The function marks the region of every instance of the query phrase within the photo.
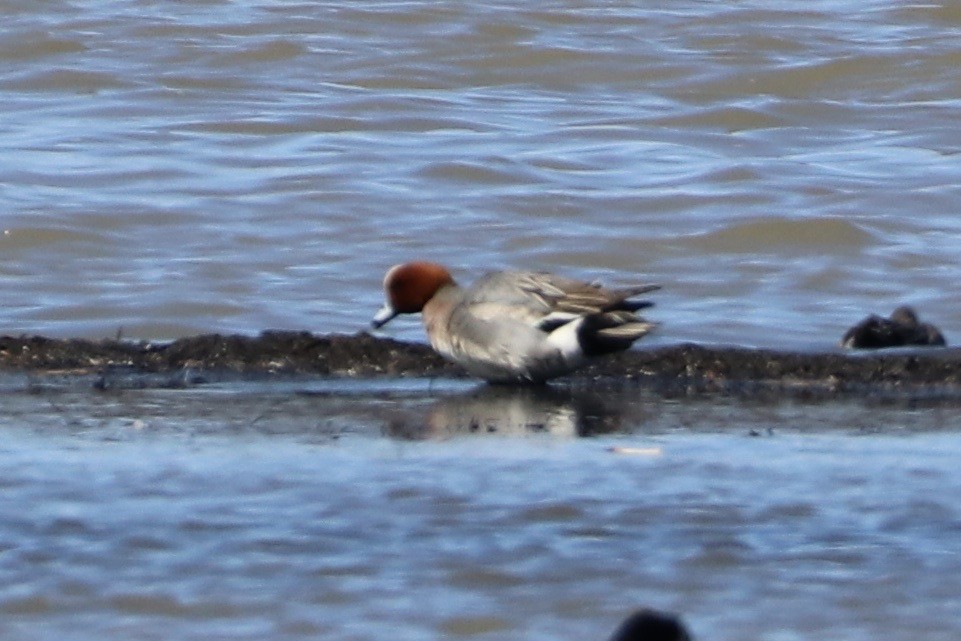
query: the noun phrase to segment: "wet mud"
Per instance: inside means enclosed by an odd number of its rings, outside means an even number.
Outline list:
[[[319,335],[306,332],[265,332],[257,336],[208,334],[166,342],[113,340],[56,339],[37,336],[0,336],[0,369],[37,376],[91,376],[95,387],[128,386],[179,387],[232,378],[257,378],[284,375],[307,377],[372,378],[387,377],[468,378],[463,369],[440,358],[428,346],[360,333],[355,335]],[[666,397],[706,393],[747,397],[798,396],[815,400],[852,394],[896,398],[961,398],[961,350],[954,348],[909,348],[863,352],[842,351],[800,352],[690,344],[640,348],[600,360],[557,383],[563,385],[637,386]]]

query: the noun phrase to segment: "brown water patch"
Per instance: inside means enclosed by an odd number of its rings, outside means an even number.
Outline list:
[[[56,92],[91,94],[110,89],[118,89],[124,87],[127,83],[114,75],[106,73],[68,69],[56,69],[36,72],[8,81],[5,86],[10,90]]]
[[[730,224],[718,230],[694,237],[690,242],[702,251],[714,252],[755,254],[764,251],[795,254],[810,252],[823,252],[835,249],[864,248],[872,243],[871,235],[859,226],[841,218],[822,217],[801,219],[779,218],[766,218]]]
[[[87,47],[78,39],[58,37],[49,34],[41,30],[37,30],[26,33],[17,34],[0,42],[0,60],[11,61],[22,61],[66,54],[75,54],[86,51]]]
[[[457,637],[472,636],[479,636],[510,629],[510,622],[498,617],[454,617],[443,622],[440,627],[444,635],[448,637],[453,636]]]

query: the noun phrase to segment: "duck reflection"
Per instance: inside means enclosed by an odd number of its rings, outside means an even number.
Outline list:
[[[388,436],[404,439],[444,438],[459,435],[480,434],[492,434],[520,436],[542,433],[564,437],[583,437],[620,431],[625,421],[625,414],[631,406],[626,399],[627,395],[609,390],[577,389],[549,386],[548,387],[481,385],[466,392],[441,398],[428,408],[425,417],[419,421],[406,417],[387,422]]]

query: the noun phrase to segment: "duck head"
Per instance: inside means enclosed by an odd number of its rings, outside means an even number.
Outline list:
[[[400,314],[408,314],[419,313],[438,290],[447,285],[455,285],[454,281],[448,270],[439,264],[423,261],[417,261],[393,266],[387,272],[384,279],[385,304],[372,319],[372,325],[375,329],[381,327]]]

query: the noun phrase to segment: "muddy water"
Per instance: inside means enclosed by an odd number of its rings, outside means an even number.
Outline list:
[[[0,634],[9,639],[603,639],[626,612],[641,604],[681,611],[699,638],[731,641],[836,638],[863,640],[955,639],[961,630],[959,530],[961,526],[958,415],[954,407],[897,408],[854,401],[823,405],[787,402],[751,405],[706,397],[673,402],[637,393],[560,388],[540,392],[495,389],[445,381],[363,382],[304,381],[232,383],[191,390],[131,390],[95,393],[76,381],[38,383],[13,376],[5,380],[0,509]]]

